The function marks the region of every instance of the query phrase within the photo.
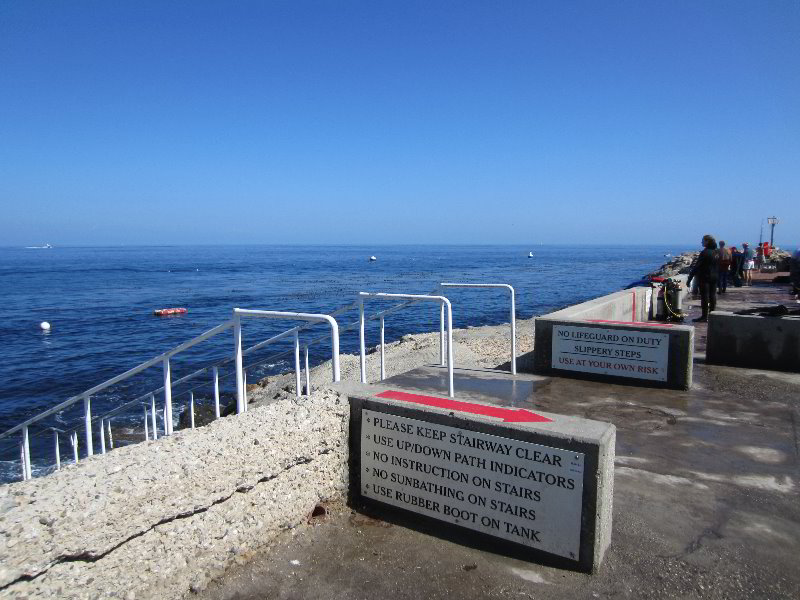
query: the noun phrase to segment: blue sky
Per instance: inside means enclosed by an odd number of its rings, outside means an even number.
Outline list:
[[[800,244],[800,3],[795,1],[555,2],[283,2],[46,2],[6,0],[0,4],[0,245],[56,244],[315,243],[683,243],[695,246],[707,231],[732,242],[757,241],[761,219],[777,214],[776,244]]]

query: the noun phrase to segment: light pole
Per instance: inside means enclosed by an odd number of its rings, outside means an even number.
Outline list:
[[[779,219],[773,216],[774,217],[770,217],[766,220],[771,227],[771,231],[770,248],[774,247],[774,231],[775,225],[779,223]]]

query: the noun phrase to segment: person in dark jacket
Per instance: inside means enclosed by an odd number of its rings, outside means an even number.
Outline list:
[[[742,273],[741,273],[743,262],[743,254],[738,250],[736,246],[732,246],[730,271],[733,283],[735,287],[742,287]]]
[[[708,313],[715,310],[716,304],[717,281],[719,268],[719,254],[715,238],[708,234],[702,237],[703,248],[689,274],[687,285],[691,284],[692,279],[696,277],[701,297],[701,303],[702,315],[692,321],[699,322],[706,322],[708,318]]]

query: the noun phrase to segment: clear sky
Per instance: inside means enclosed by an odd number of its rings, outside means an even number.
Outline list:
[[[225,243],[654,243],[696,245],[707,231],[734,243],[757,241],[761,219],[777,214],[776,244],[800,244],[800,1],[570,1],[219,1],[59,1],[3,0],[0,4],[0,245],[60,244],[69,245]]]

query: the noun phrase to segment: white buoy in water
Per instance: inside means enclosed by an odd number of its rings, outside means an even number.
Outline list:
[[[44,331],[48,331],[51,329],[51,325],[49,324],[50,323],[45,321],[40,323],[40,329]]]

